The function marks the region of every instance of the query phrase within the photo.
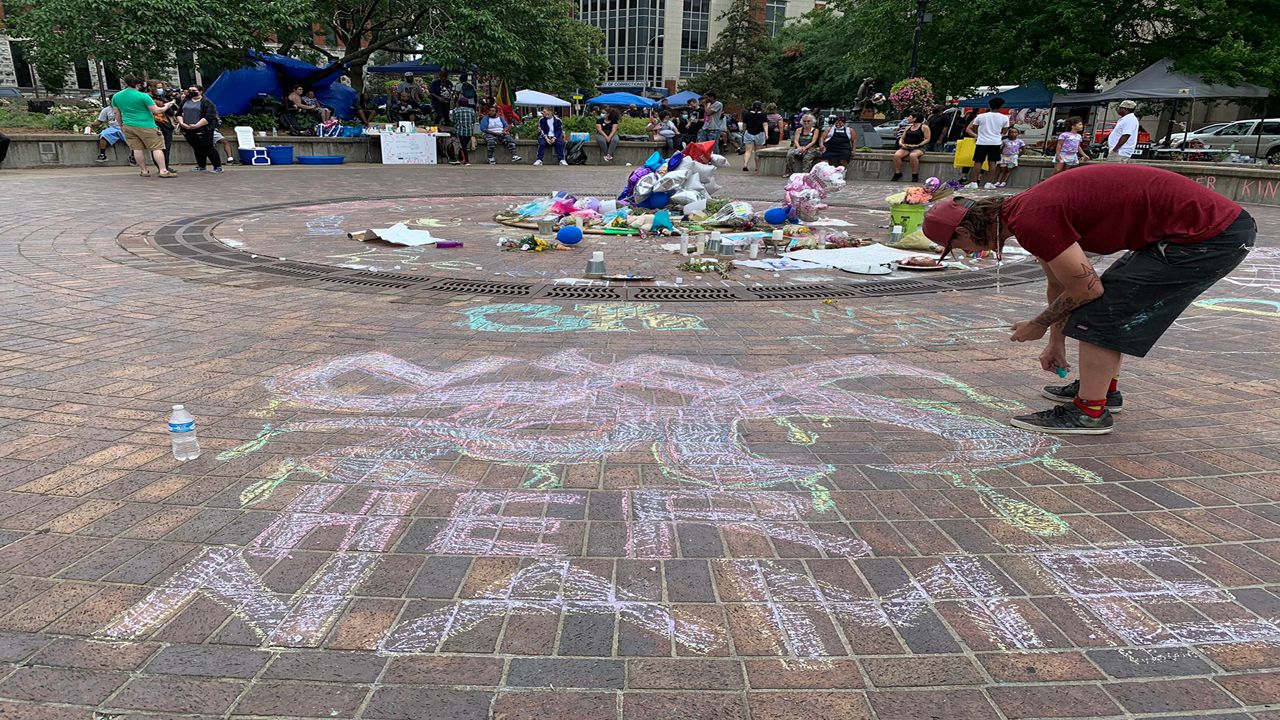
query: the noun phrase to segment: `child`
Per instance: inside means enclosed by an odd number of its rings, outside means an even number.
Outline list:
[[[996,184],[997,189],[1006,187],[1011,174],[1018,166],[1020,155],[1026,145],[1025,141],[1021,140],[1019,129],[1010,127],[1008,134],[1002,141],[1001,157],[998,164],[999,172]]]
[[[1083,139],[1081,132],[1084,126],[1082,119],[1076,115],[1067,119],[1066,126],[1067,130],[1059,135],[1055,157],[1055,164],[1054,175],[1059,173],[1070,167],[1074,167],[1090,158],[1081,147]]]

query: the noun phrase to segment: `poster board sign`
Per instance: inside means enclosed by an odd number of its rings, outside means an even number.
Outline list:
[[[385,133],[380,136],[382,164],[437,164],[437,152],[436,139],[434,135],[422,133],[409,134]]]

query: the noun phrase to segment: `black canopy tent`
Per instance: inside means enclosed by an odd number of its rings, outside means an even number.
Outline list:
[[[1229,98],[1259,98],[1268,97],[1270,92],[1267,88],[1248,83],[1233,86],[1207,82],[1200,76],[1174,70],[1172,60],[1166,57],[1104,92],[1062,95],[1054,99],[1053,106],[1100,105],[1122,100],[1180,100],[1189,99],[1191,103],[1185,135],[1190,129],[1190,121],[1197,100]]]

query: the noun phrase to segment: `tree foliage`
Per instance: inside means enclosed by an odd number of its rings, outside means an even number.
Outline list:
[[[706,63],[706,72],[689,80],[689,88],[700,93],[714,92],[719,99],[738,104],[745,104],[755,100],[774,101],[779,94],[774,81],[774,64],[770,61],[774,45],[763,24],[763,0],[732,0],[729,6],[718,18],[725,26],[708,51],[696,58],[695,62]]]
[[[270,29],[289,26],[311,11],[306,0],[259,0],[244,3],[212,4],[198,0],[117,0],[106,4],[92,0],[41,0],[17,6],[16,12],[7,19],[15,36],[27,38],[24,45],[45,80],[58,72],[65,73],[74,62],[91,57],[123,72],[160,75],[173,65],[175,52],[197,51],[208,60],[239,65],[248,49],[264,49]]]
[[[1280,88],[1280,1],[1276,0],[1096,0],[1083,6],[1075,0],[1044,0],[1030,4],[1009,0],[931,0],[928,9],[934,19],[924,27],[920,51],[920,75],[931,80],[941,95],[963,93],[981,85],[1012,84],[1035,80],[1065,85],[1081,91],[1093,90],[1099,80],[1124,78],[1167,56],[1175,60],[1176,67],[1222,82],[1252,82]],[[816,11],[783,31],[773,57],[785,90],[807,104],[837,104],[852,96],[864,76],[878,77],[880,89],[907,76],[916,12],[916,0],[831,0],[825,10]]]

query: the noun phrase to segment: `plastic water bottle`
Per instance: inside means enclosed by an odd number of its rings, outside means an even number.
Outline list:
[[[199,457],[201,453],[197,438],[195,418],[181,405],[174,405],[172,414],[169,420],[169,427],[172,445],[172,452],[175,459],[182,462],[193,460]]]

